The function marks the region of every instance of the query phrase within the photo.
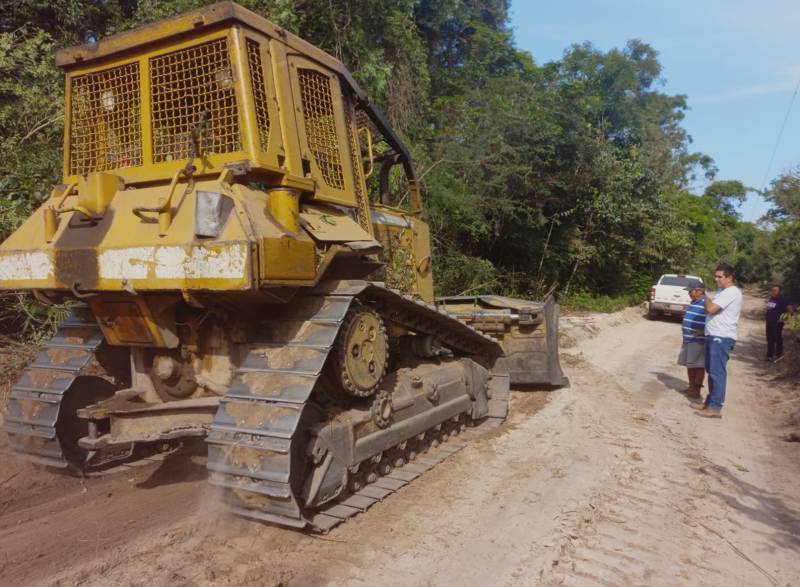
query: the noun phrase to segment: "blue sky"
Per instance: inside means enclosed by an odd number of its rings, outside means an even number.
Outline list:
[[[662,90],[670,94],[686,94],[690,106],[683,124],[693,139],[692,149],[711,155],[719,169],[718,179],[739,179],[749,186],[761,189],[778,134],[793,93],[800,79],[800,1],[796,0],[580,0],[536,1],[512,0],[512,24],[517,47],[532,54],[538,64],[558,59],[571,44],[589,41],[602,50],[623,46],[628,39],[639,38],[658,51],[666,83]],[[767,178],[766,184],[781,172],[800,163],[800,99],[798,95]],[[756,220],[769,208],[762,198],[752,193],[740,211],[745,220]]]

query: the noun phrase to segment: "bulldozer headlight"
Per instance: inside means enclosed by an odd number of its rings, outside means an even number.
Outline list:
[[[115,109],[116,103],[116,96],[112,90],[105,90],[101,95],[101,100],[103,107],[106,111],[111,112]]]
[[[228,68],[221,68],[214,73],[215,80],[219,87],[223,90],[229,90],[233,88],[234,82],[231,70]]]

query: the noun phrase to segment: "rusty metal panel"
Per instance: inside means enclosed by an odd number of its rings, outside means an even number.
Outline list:
[[[338,322],[343,320],[353,298],[339,295],[333,296],[309,296],[295,300],[290,304],[276,309],[276,317],[281,320],[294,319],[320,321],[333,321]]]
[[[289,458],[287,454],[244,447],[209,444],[209,457],[208,466],[209,470],[236,476],[241,476],[278,483],[289,483]]]
[[[283,345],[273,345],[268,343],[251,345],[250,350],[241,367],[242,372],[250,370],[264,371],[264,370],[295,373],[305,373],[314,374],[320,372],[327,356],[327,349],[322,349],[310,347],[295,347]]]
[[[78,348],[49,347],[42,350],[31,365],[32,368],[55,368],[62,370],[76,372],[80,371],[88,362],[92,356],[92,352]]]
[[[317,380],[317,374],[302,374],[271,372],[254,372],[238,373],[225,397],[241,399],[268,399],[282,402],[299,404],[305,402],[310,395]]]
[[[324,322],[297,320],[281,320],[272,322],[266,325],[265,330],[259,341],[286,344],[290,342],[297,346],[312,346],[326,348],[333,344],[338,331],[338,322]]]
[[[23,373],[20,378],[14,386],[14,392],[24,391],[38,395],[40,394],[46,396],[53,395],[57,398],[52,401],[59,401],[57,397],[63,394],[69,387],[75,378],[75,374],[71,372],[42,368],[28,368]],[[42,401],[48,401],[45,397]]]
[[[250,517],[254,517],[252,512],[258,512],[267,511],[273,512],[272,521],[284,518],[290,519],[300,517],[300,509],[296,502],[292,499],[281,499],[257,493],[241,490],[233,490],[226,492],[225,501],[230,505],[234,512]],[[300,528],[306,524],[298,525]],[[282,520],[282,523],[287,523]]]
[[[54,427],[58,417],[60,405],[57,403],[41,401],[34,399],[26,399],[15,397],[15,401],[9,402],[5,418],[6,424],[15,423],[25,428],[29,431],[44,427]]]
[[[220,423],[214,423],[207,436],[207,443],[226,446],[243,446],[275,452],[288,453],[291,447],[291,438],[273,436],[269,434],[269,430],[239,429],[229,424]]]
[[[257,435],[269,429],[269,435],[280,438],[290,438],[296,431],[301,412],[301,407],[290,404],[279,404],[271,402],[260,402],[237,400],[224,399],[218,411],[216,421],[221,426],[234,427],[238,430]]]
[[[102,333],[97,325],[92,323],[88,324],[72,325],[64,322],[48,344],[58,346],[74,346],[95,348],[103,341],[103,337]]]
[[[209,482],[213,485],[243,491],[251,491],[274,497],[280,499],[286,499],[291,497],[288,484],[282,483],[278,483],[261,480],[257,482],[247,478],[240,478],[231,477],[215,471],[209,471]]]

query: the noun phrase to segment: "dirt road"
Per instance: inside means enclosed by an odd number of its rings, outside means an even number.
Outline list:
[[[562,360],[573,387],[553,392],[515,392],[509,423],[478,440],[396,494],[324,537],[311,536],[230,517],[218,507],[215,493],[205,485],[204,456],[179,455],[98,479],[79,480],[38,471],[14,458],[2,437],[0,448],[0,584],[91,585],[301,585],[310,584],[385,585],[800,585],[800,445],[780,440],[788,414],[799,410],[800,389],[771,383],[766,364],[758,362],[763,352],[763,330],[753,311],[760,301],[748,299],[739,342],[730,365],[731,383],[722,421],[697,418],[679,391],[683,386],[682,369],[674,364],[680,339],[677,322],[646,321],[635,308],[614,316],[571,319],[564,338],[575,342]]]

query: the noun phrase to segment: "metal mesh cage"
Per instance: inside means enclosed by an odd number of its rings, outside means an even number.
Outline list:
[[[328,76],[315,70],[298,68],[298,78],[308,146],[320,170],[326,184],[337,189],[344,189],[344,179],[339,149],[339,143],[334,114],[331,85]]]
[[[220,39],[150,59],[152,127],[153,139],[153,163],[188,158],[192,130],[200,120],[203,113],[209,112],[202,134],[202,150],[206,153],[228,153],[242,150],[239,128],[238,107],[234,88],[235,84],[226,39]]]
[[[140,120],[139,63],[132,63],[72,78],[70,87],[71,105],[69,139],[69,173],[72,175],[142,165],[142,139]]]
[[[349,99],[344,108],[351,155],[354,172],[354,180],[358,207],[358,222],[366,231],[371,232],[371,220],[369,217],[367,205],[367,198],[363,187],[365,179],[364,175],[362,149],[358,132],[358,128],[353,124],[356,118],[353,114],[353,107]]]
[[[248,39],[246,43],[250,73],[251,86],[255,107],[257,127],[260,142],[261,150],[265,152],[268,150],[270,125],[267,96],[265,82],[263,73],[260,46],[258,42]]]

